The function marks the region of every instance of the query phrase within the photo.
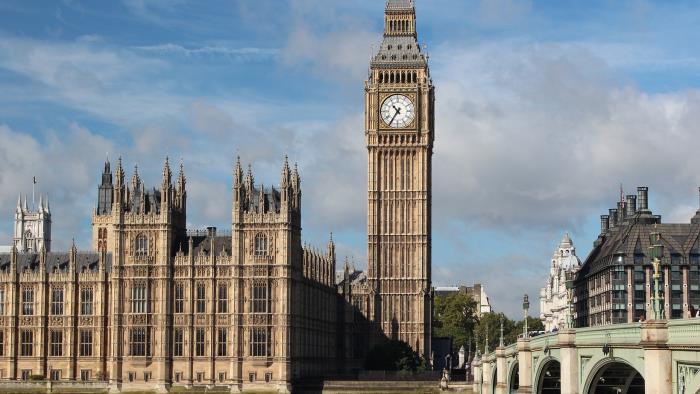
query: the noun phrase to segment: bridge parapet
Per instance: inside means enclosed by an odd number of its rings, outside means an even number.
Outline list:
[[[575,342],[577,347],[592,346],[600,346],[601,344],[637,346],[642,338],[642,334],[641,323],[628,323],[604,326],[604,328],[598,327],[594,327],[580,328],[576,329],[576,337]]]
[[[692,346],[696,348],[700,347],[700,319],[679,319],[677,320],[672,320],[668,321],[668,346]]]

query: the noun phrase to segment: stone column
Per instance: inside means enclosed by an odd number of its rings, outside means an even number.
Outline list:
[[[644,350],[645,392],[659,394],[672,394],[672,353],[667,344],[668,338],[667,322],[663,320],[648,320],[642,324],[642,338],[640,345]]]
[[[481,393],[481,360],[477,354],[472,363],[473,377],[473,392],[476,394]]]
[[[578,370],[579,372],[577,351],[575,347],[575,329],[566,329],[559,332],[557,336],[560,349],[561,375],[561,393],[577,394],[579,393],[578,378]]]
[[[517,393],[522,394],[531,394],[533,389],[532,384],[532,358],[529,339],[521,338],[517,340],[518,356],[519,380],[519,387]]]
[[[507,367],[505,351],[505,347],[498,347],[496,350],[496,371],[497,375],[495,391],[496,394],[508,394],[507,377]]]
[[[482,360],[482,393],[486,394],[487,393],[492,393],[492,381],[491,376],[492,370],[491,365],[489,360],[493,358],[493,353],[487,357],[485,354]]]

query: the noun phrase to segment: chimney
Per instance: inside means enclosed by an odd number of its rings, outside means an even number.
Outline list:
[[[641,213],[650,213],[648,205],[648,187],[644,186],[642,187],[638,187],[637,189],[638,195],[637,199],[638,203],[638,211]]]
[[[609,229],[612,229],[616,227],[618,223],[618,220],[617,209],[609,209]]]
[[[601,222],[601,234],[603,234],[607,232],[609,230],[610,226],[610,216],[608,215],[602,215],[600,216]]]
[[[627,217],[631,217],[635,215],[637,210],[636,201],[637,197],[634,195],[627,195],[626,198],[626,215]]]

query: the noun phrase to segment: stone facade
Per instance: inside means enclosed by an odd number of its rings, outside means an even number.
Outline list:
[[[540,303],[540,317],[547,332],[564,328],[566,324],[569,303],[566,285],[567,274],[574,275],[579,270],[581,263],[576,255],[574,244],[567,232],[554,252],[551,260],[550,271],[545,287],[541,288],[539,297]]]
[[[376,334],[374,341],[385,338],[398,339],[406,342],[427,358],[430,351],[432,302],[431,295],[431,179],[434,132],[434,90],[426,57],[417,41],[415,10],[413,0],[389,0],[386,4],[384,37],[380,48],[371,61],[369,77],[365,84],[365,138],[368,151],[368,225],[367,318]]]
[[[324,250],[301,245],[301,183],[298,171],[284,162],[279,187],[256,187],[250,167],[245,177],[239,161],[234,168],[232,228],[222,235],[213,228],[198,231],[186,230],[186,181],[182,165],[174,184],[168,160],[163,167],[161,188],[146,189],[136,168],[128,185],[120,160],[113,177],[109,163],[105,164],[93,221],[92,253],[78,253],[74,246],[69,253],[20,253],[15,247],[10,254],[0,255],[0,315],[8,317],[5,331],[0,329],[0,373],[3,378],[26,379],[37,374],[55,380],[107,380],[114,389],[164,389],[180,385],[226,385],[235,390],[261,388],[289,391],[294,380],[338,373],[343,355],[338,353],[338,316],[344,307],[335,285],[335,248],[332,238]]]
[[[575,284],[575,302],[576,323],[578,327],[631,322],[653,317],[652,308],[653,285],[649,235],[653,232],[659,233],[665,251],[661,261],[661,271],[660,290],[664,317],[668,319],[684,318],[696,314],[700,306],[700,209],[687,223],[663,223],[661,216],[652,214],[648,205],[648,187],[639,187],[636,195],[628,195],[617,203],[617,207],[609,210],[609,215],[601,215],[601,232],[594,244],[593,248],[578,273]]]

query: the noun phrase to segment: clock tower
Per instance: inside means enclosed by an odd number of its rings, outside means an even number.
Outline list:
[[[380,338],[397,339],[406,342],[417,352],[427,357],[430,353],[432,304],[431,285],[431,187],[432,155],[434,136],[434,88],[429,74],[428,59],[417,42],[414,0],[388,0],[386,4],[384,34],[381,47],[371,60],[369,77],[365,84],[365,136],[368,153],[368,278],[370,301],[368,318]]]

